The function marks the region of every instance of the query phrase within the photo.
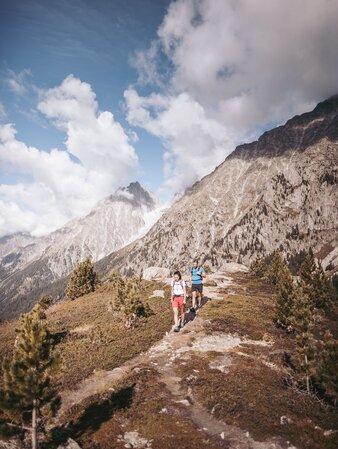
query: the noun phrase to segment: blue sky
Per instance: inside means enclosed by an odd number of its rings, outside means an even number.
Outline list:
[[[0,21],[0,236],[22,231],[43,235],[61,226],[74,217],[88,213],[95,204],[120,186],[137,179],[166,201],[212,171],[238,144],[256,139],[263,131],[283,123],[292,116],[310,110],[320,101],[338,92],[338,2],[330,0],[237,0],[53,0],[1,1]]]
[[[71,74],[89,83],[96,94],[100,109],[112,111],[118,121],[127,127],[122,102],[124,90],[137,79],[137,73],[130,63],[130,59],[137,50],[145,50],[156,35],[157,28],[162,19],[169,4],[168,0],[112,0],[75,0],[70,2],[65,0],[49,1],[26,0],[22,2],[3,0],[1,4],[0,45],[2,79],[0,97],[7,114],[7,119],[16,125],[18,139],[28,144],[48,151],[54,147],[62,148],[65,135],[36,112],[37,95],[31,88],[23,95],[18,95],[9,89],[7,81],[13,71],[16,75],[27,71],[23,78],[27,83],[42,89],[57,86],[67,76]],[[140,170],[135,176],[155,192],[163,181],[162,158],[162,146],[160,141],[142,130],[138,130],[139,140],[135,145],[140,161]]]

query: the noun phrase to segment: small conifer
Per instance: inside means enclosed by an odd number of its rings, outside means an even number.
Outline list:
[[[277,283],[282,271],[285,269],[286,265],[281,253],[278,251],[276,251],[273,256],[270,264],[266,271],[265,277],[269,282],[271,284],[275,286],[277,285]]]
[[[309,297],[313,308],[322,309],[329,311],[335,299],[336,295],[331,281],[327,278],[320,262],[315,261],[312,251],[305,257],[304,261],[299,270],[300,284],[304,291]]]
[[[66,296],[70,299],[75,299],[86,294],[94,291],[98,283],[98,275],[94,270],[94,266],[90,258],[87,258],[76,267],[72,273],[65,292]]]
[[[46,310],[50,307],[53,302],[53,297],[49,295],[43,295],[39,297],[38,304],[41,306],[42,310]]]
[[[125,288],[124,307],[124,312],[126,320],[125,324],[127,328],[128,327],[134,327],[139,317],[144,317],[148,316],[152,313],[149,304],[145,306],[140,299],[140,291],[137,284],[131,279],[127,281]]]
[[[257,255],[256,259],[251,263],[250,268],[250,272],[253,276],[261,278],[266,274],[267,268],[264,258],[260,255]]]
[[[336,403],[338,399],[338,378],[337,374],[338,372],[338,340],[334,339],[330,331],[326,331],[324,336],[324,340],[321,344],[321,348],[318,366],[317,371],[317,377],[320,384],[324,389],[327,395],[333,399]]]
[[[24,426],[27,418],[27,413],[31,414],[32,449],[36,449],[38,442],[38,430],[42,428],[43,420],[55,414],[60,404],[58,395],[52,385],[52,379],[59,364],[58,354],[53,349],[53,343],[47,325],[44,312],[38,303],[31,312],[21,316],[17,340],[12,359],[3,361],[3,370],[2,389],[0,393],[0,401],[2,408],[6,409],[18,425]]]

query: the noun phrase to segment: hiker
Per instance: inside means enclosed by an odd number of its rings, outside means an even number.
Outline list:
[[[192,306],[190,310],[192,313],[196,313],[201,306],[203,295],[203,279],[206,275],[205,271],[201,265],[200,267],[196,259],[193,263],[192,267],[188,270],[191,276],[191,280],[192,302]],[[197,298],[198,295],[198,300]]]
[[[179,332],[180,328],[184,326],[185,313],[186,295],[186,287],[185,282],[182,278],[180,271],[175,271],[173,277],[171,284],[171,298],[174,316],[175,327],[174,328],[174,332]],[[181,313],[179,320],[178,313],[179,308]]]

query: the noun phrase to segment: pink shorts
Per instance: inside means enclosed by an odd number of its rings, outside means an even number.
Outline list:
[[[182,313],[185,309],[184,298],[184,296],[175,296],[173,299],[172,303],[172,307],[175,308],[181,308]]]

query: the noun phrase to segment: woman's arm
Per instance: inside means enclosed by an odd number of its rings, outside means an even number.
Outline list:
[[[184,282],[183,290],[184,292],[184,303],[186,303],[186,283]]]

